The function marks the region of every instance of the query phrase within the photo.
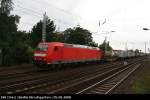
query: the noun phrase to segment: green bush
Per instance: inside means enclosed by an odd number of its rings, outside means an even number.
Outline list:
[[[27,63],[32,63],[32,58],[33,50],[30,46],[26,45],[21,45],[16,47],[12,47],[8,49],[7,48],[7,52],[5,58],[5,65],[13,65]]]

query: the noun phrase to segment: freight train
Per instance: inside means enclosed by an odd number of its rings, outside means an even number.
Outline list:
[[[105,60],[109,61],[116,60],[120,58],[128,58],[132,57],[139,56],[139,54],[135,54],[134,52],[128,52],[121,50],[115,50],[104,52],[103,51],[96,47],[91,47],[82,45],[70,44],[58,42],[42,42],[40,43],[39,43],[37,48],[34,52],[34,58],[33,56],[34,62],[34,63],[36,66],[44,68],[45,67],[53,65],[53,66],[58,65],[62,65],[74,63],[81,63],[96,62],[100,62]]]

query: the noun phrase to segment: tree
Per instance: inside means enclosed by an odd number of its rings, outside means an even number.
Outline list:
[[[90,42],[89,46],[96,47],[98,47],[98,43],[92,42]]]
[[[9,56],[6,57],[9,57],[7,61],[8,64],[14,64],[29,63],[31,60],[32,54],[32,50],[29,44],[29,36],[28,36],[29,34],[25,32],[19,31],[14,34],[13,35],[11,39],[11,43],[9,43],[9,49],[10,47],[9,52]]]
[[[12,4],[13,6],[13,4],[12,0],[0,0],[0,14],[4,14],[9,15],[10,13],[13,9]]]
[[[42,27],[43,23],[41,20],[32,28],[31,35],[32,46],[35,47],[36,47],[38,43],[42,41]],[[53,34],[56,28],[56,26],[55,26],[53,21],[51,21],[48,17],[46,20],[46,41],[49,42],[53,40],[53,35],[55,34]]]
[[[89,44],[93,42],[92,39],[92,33],[89,32],[89,31],[78,26],[76,27],[72,28],[74,29],[70,28],[64,31],[64,42],[74,44],[87,45],[91,45]]]
[[[140,51],[141,50],[137,49],[136,48],[135,53],[140,53]]]
[[[5,59],[7,55],[9,55],[10,50],[11,52],[10,45],[13,41],[12,40],[13,35],[17,32],[17,23],[19,23],[19,21],[20,17],[16,15],[10,15],[10,13],[13,9],[12,4],[13,6],[12,0],[1,0],[0,5],[0,48],[2,52],[1,51],[2,57],[1,59],[3,60],[1,61],[3,66],[5,63]]]
[[[108,51],[112,50],[112,48],[109,43],[109,41],[108,43],[105,39],[104,42],[98,47],[103,51]]]

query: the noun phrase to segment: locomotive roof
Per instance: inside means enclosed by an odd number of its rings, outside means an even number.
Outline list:
[[[100,49],[96,47],[92,47],[83,45],[71,44],[64,43],[64,46],[69,47],[84,48],[91,49],[99,50]]]
[[[58,42],[46,42],[42,44],[47,44],[57,46],[62,46],[69,47],[82,48],[92,49],[99,50],[99,48],[95,47],[85,46],[85,45],[71,44]]]

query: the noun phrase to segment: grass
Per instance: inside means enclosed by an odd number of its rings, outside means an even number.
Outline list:
[[[139,94],[150,94],[150,62],[146,62],[144,65],[145,68],[143,70],[138,76],[136,80],[135,78],[135,81],[132,86],[132,89],[134,93]]]

